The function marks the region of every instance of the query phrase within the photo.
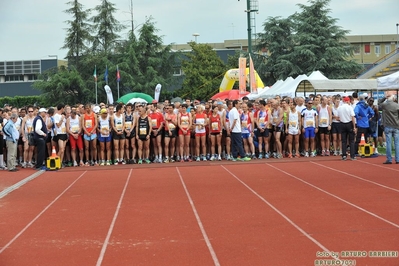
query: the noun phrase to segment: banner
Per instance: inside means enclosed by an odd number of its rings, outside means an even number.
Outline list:
[[[246,90],[246,58],[240,57],[239,60],[239,87],[240,93],[244,93]]]
[[[113,102],[114,102],[112,93],[111,88],[107,85],[105,85],[104,88],[107,95],[108,102],[111,104],[113,104]]]
[[[161,84],[157,84],[155,88],[155,90],[154,99],[158,102],[159,102],[159,98],[162,86]]]
[[[253,61],[250,55],[249,54],[250,62],[250,68],[249,72],[250,78],[250,85],[251,93],[256,94],[257,94],[257,86],[255,73]]]

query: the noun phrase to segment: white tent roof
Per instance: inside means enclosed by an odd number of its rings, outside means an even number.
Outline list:
[[[261,94],[258,95],[258,98],[263,98],[272,97],[278,94],[275,92],[287,84],[295,80],[291,77],[287,77],[285,81],[281,82],[277,81],[271,88],[265,91]]]
[[[329,80],[313,80],[309,79],[309,81],[312,85],[316,91],[329,91],[333,90],[333,91],[356,90],[364,90],[368,91],[375,90],[377,87],[377,81],[374,79],[351,79]]]
[[[308,80],[328,80],[328,78],[324,76],[321,72],[317,70],[317,71],[312,72],[310,76],[309,75]]]
[[[377,89],[380,90],[390,90],[399,89],[399,71],[394,73],[383,77],[377,78]]]

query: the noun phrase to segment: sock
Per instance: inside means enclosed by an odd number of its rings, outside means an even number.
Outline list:
[[[1,154],[0,157],[0,167],[3,167],[4,165],[4,161],[3,154]]]

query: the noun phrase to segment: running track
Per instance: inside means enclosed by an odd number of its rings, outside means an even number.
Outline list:
[[[384,158],[366,159],[342,162],[335,157],[313,159],[258,160],[249,162],[191,163],[75,168],[67,168],[57,172],[44,172],[15,190],[3,194],[0,200],[0,266],[24,265],[318,265],[320,258],[336,264],[349,263],[360,265],[399,265],[399,167],[395,165],[382,165]],[[35,172],[24,169],[16,173],[0,172],[0,189],[4,191]],[[368,256],[370,251],[392,251],[393,258],[377,258]],[[366,257],[357,257],[351,253],[346,257],[341,256],[344,251],[366,251]],[[327,256],[336,252],[339,256]]]

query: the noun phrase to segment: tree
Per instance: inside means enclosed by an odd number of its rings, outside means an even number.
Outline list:
[[[82,4],[80,4],[78,0],[72,0],[66,4],[72,7],[64,11],[64,12],[72,15],[73,19],[65,22],[70,26],[66,29],[67,33],[62,49],[68,49],[67,56],[69,63],[69,67],[75,66],[74,67],[79,70],[79,62],[81,57],[84,53],[88,51],[88,44],[91,40],[90,29],[90,25],[87,21],[90,13],[88,10],[84,10]]]
[[[33,86],[35,89],[39,89],[42,93],[42,100],[46,106],[54,106],[61,102],[67,104],[75,104],[79,102],[84,103],[90,102],[93,93],[86,88],[86,83],[82,78],[79,72],[75,69],[69,69],[62,67],[57,70],[48,71],[40,75],[38,80],[34,82]]]
[[[186,97],[206,100],[213,95],[218,92],[221,80],[225,72],[228,70],[226,66],[213,49],[212,47],[206,44],[198,44],[194,41],[189,43],[193,51],[183,54],[187,58],[182,60],[182,67],[185,78],[183,84],[183,88],[179,90],[179,94],[183,97]]]
[[[357,63],[349,59],[353,54],[353,50],[348,43],[344,42],[346,34],[349,32],[336,25],[338,19],[332,18],[328,15],[331,11],[327,7],[331,0],[309,0],[310,6],[299,4],[298,5],[302,11],[293,15],[286,19],[276,18],[271,18],[263,24],[265,32],[261,34],[260,44],[257,48],[266,47],[270,50],[270,56],[267,61],[268,71],[271,77],[275,79],[284,79],[289,76],[295,77],[301,74],[309,74],[316,70],[323,72],[328,78],[347,78],[359,71],[360,67]]]
[[[107,0],[102,0],[100,5],[98,5],[93,9],[98,13],[90,19],[93,23],[95,35],[92,48],[94,52],[104,51],[107,54],[111,53],[116,46],[120,38],[118,33],[126,27],[118,22],[114,15],[117,10],[114,4]]]
[[[131,73],[134,80],[133,89],[139,91],[152,95],[154,93],[154,89],[157,84],[161,84],[163,86],[167,86],[171,81],[173,73],[174,57],[174,53],[171,53],[171,45],[163,46],[162,37],[156,35],[157,29],[151,17],[149,17],[139,30],[139,37],[136,44],[133,40],[130,44],[130,54],[134,53],[136,56],[131,58],[133,64],[131,67],[135,71]]]

